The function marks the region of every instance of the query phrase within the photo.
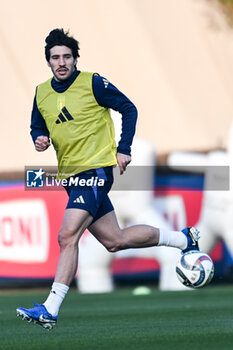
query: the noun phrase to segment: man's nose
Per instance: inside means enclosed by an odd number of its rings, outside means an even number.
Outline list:
[[[59,60],[59,64],[60,66],[64,66],[65,65],[65,61],[63,57],[60,57]]]

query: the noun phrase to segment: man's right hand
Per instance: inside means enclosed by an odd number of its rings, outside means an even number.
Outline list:
[[[48,137],[46,136],[38,136],[35,142],[35,149],[39,152],[45,151],[50,145],[50,141]]]

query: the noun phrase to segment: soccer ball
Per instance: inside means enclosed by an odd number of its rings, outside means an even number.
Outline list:
[[[178,278],[182,284],[188,287],[194,288],[198,288],[203,287],[208,284],[212,280],[214,273],[214,265],[212,260],[209,255],[205,253],[200,251],[193,250],[185,253],[181,255],[177,263],[176,268],[176,273]]]

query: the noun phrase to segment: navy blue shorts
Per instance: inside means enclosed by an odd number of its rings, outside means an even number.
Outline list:
[[[65,188],[68,194],[69,198],[66,209],[72,208],[81,209],[88,211],[93,217],[92,223],[100,218],[109,212],[113,211],[114,208],[108,196],[108,192],[109,192],[113,183],[113,170],[111,166],[107,167],[85,171],[67,179],[69,184]]]

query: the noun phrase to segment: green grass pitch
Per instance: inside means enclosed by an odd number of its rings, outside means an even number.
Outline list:
[[[37,325],[27,323],[16,317],[15,309],[19,306],[30,307],[33,300],[42,303],[47,295],[47,291],[7,291],[0,293],[0,350],[67,349],[96,350],[100,349],[115,350],[145,350],[149,349],[162,350],[233,350],[233,286],[217,286],[213,285],[199,290],[180,292],[163,292],[153,289],[151,294],[134,296],[131,289],[119,289],[109,294],[100,294],[80,295],[75,289],[71,289],[62,306],[57,326],[52,331],[48,331]]]

